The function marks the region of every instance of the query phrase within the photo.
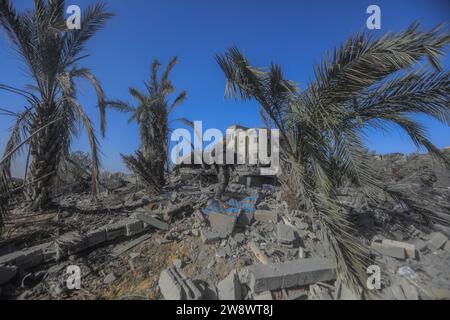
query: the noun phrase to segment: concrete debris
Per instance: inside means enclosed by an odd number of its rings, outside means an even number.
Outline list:
[[[378,242],[372,242],[371,247],[373,250],[381,254],[401,260],[405,260],[406,258],[406,252],[404,248],[403,247],[393,246],[385,244]]]
[[[112,283],[117,279],[114,273],[112,272],[110,273],[104,278],[103,282],[104,284],[108,284],[108,285]]]
[[[335,267],[330,263],[332,256],[324,237],[319,217],[306,210],[290,210],[286,196],[273,177],[260,177],[258,167],[237,166],[230,175],[230,183],[220,198],[215,196],[217,175],[214,168],[196,166],[167,176],[167,183],[159,195],[150,195],[131,175],[104,175],[96,203],[88,197],[88,188],[64,186],[53,201],[61,208],[37,213],[26,212],[20,197],[15,201],[0,241],[0,299],[121,299],[124,289],[133,298],[144,297],[154,299],[248,299],[261,300],[284,299],[288,300],[317,299],[357,300],[366,298],[414,300],[421,299],[450,299],[450,256],[449,227],[425,221],[416,213],[388,198],[381,204],[369,203],[360,197],[360,190],[351,184],[337,188],[338,200],[348,208],[350,218],[363,242],[370,244],[372,251],[370,264],[378,265],[386,273],[380,290],[356,291],[337,280]],[[377,157],[372,164],[387,185],[427,197],[430,205],[448,207],[450,195],[448,170],[436,167],[427,155],[391,155]],[[80,266],[83,277],[83,290],[67,291],[65,284],[69,265]]]
[[[336,276],[334,267],[330,264],[328,260],[321,258],[307,258],[309,259],[304,259],[275,264],[255,265],[248,267],[251,276],[249,285],[253,292],[258,293],[269,290],[270,291],[274,290],[285,289],[311,284],[320,281],[327,281],[334,280]]]
[[[219,282],[217,287],[218,289],[218,296],[219,300],[240,300],[242,299],[242,295],[241,284],[235,270],[233,270],[226,278]]]
[[[280,223],[277,224],[277,237],[278,241],[280,244],[293,245],[296,239],[295,232],[294,228],[293,227],[280,222]]]
[[[446,288],[438,288],[434,287],[430,289],[435,298],[439,300],[450,300],[450,290]]]
[[[428,247],[432,250],[434,251],[440,249],[445,245],[448,240],[448,239],[445,235],[440,232],[436,232],[431,238],[428,242]]]
[[[415,244],[411,244],[403,242],[396,241],[385,239],[382,240],[382,244],[383,246],[392,247],[402,248],[405,250],[406,254],[409,258],[415,259],[416,257],[416,249],[414,245]]]
[[[220,234],[214,231],[208,230],[203,230],[200,232],[201,238],[204,244],[211,244],[215,242],[220,240],[221,238]]]
[[[158,283],[159,287],[162,294],[165,300],[200,300],[202,296],[201,292],[197,287],[180,269],[175,266],[169,268],[162,271]]]
[[[119,221],[119,222],[112,224],[110,224],[104,227],[106,231],[106,241],[110,241],[126,236],[127,231],[126,227],[127,223],[126,221]]]
[[[88,232],[85,237],[89,247],[93,247],[101,244],[105,242],[106,242],[106,230],[102,229],[97,229],[99,230],[93,230]]]
[[[278,214],[276,211],[266,210],[256,210],[254,215],[255,221],[267,222],[276,223],[278,222],[279,216],[278,218]]]
[[[129,219],[129,220],[126,224],[126,236],[129,237],[139,234],[143,232],[145,228],[144,226],[144,222],[138,219]]]
[[[260,263],[264,264],[268,264],[270,262],[268,257],[262,252],[254,242],[250,242],[248,246],[249,246],[250,249],[256,257]]]
[[[119,256],[124,253],[133,248],[144,241],[150,239],[152,235],[150,234],[145,234],[133,240],[129,241],[125,243],[122,243],[113,248],[111,255],[116,257]]]
[[[157,219],[153,217],[149,214],[139,214],[135,217],[140,220],[147,224],[160,230],[166,231],[169,229],[169,225],[168,224]]]
[[[236,222],[236,218],[234,215],[230,215],[219,213],[209,213],[208,215],[208,219],[210,223],[212,230],[222,238],[226,238],[228,236],[233,232]]]

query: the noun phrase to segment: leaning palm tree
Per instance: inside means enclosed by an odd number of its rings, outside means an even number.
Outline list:
[[[26,66],[32,82],[26,89],[14,88],[0,82],[0,89],[8,91],[23,97],[26,102],[26,108],[17,118],[5,151],[7,155],[24,141],[28,141],[31,163],[28,171],[26,195],[30,203],[30,210],[44,209],[49,203],[50,192],[55,180],[60,165],[68,155],[72,139],[78,132],[79,123],[83,124],[89,138],[92,158],[92,192],[96,193],[99,163],[98,152],[98,143],[92,122],[77,98],[76,79],[83,79],[89,81],[95,89],[97,96],[101,122],[101,134],[105,134],[105,111],[106,105],[104,92],[99,82],[89,69],[77,66],[85,56],[85,45],[113,14],[106,12],[104,4],[96,4],[86,9],[81,18],[81,29],[68,30],[64,19],[65,5],[64,0],[35,0],[35,8],[18,14],[10,0],[0,0],[0,29],[4,30],[7,38]],[[2,165],[6,176],[8,176],[13,155]]]
[[[138,151],[135,156],[122,156],[127,166],[140,177],[142,178],[146,185],[158,192],[165,182],[165,173],[169,169],[168,158],[168,151],[170,129],[169,126],[169,114],[179,105],[184,102],[187,96],[186,91],[182,91],[172,101],[170,98],[171,94],[175,92],[175,88],[169,78],[170,73],[177,62],[177,56],[171,59],[160,77],[158,75],[159,68],[161,64],[156,58],[151,65],[151,75],[149,81],[144,83],[147,91],[143,92],[135,88],[129,88],[130,95],[137,100],[138,104],[135,108],[121,101],[116,101],[115,105],[128,110],[132,113],[129,122],[135,121],[139,124],[140,142],[140,146]]]
[[[362,140],[362,130],[366,128],[389,129],[388,124],[396,124],[406,132],[418,147],[424,147],[434,156],[449,166],[450,162],[427,138],[423,126],[412,117],[417,114],[425,114],[445,123],[449,124],[450,73],[443,71],[440,61],[444,48],[450,41],[450,35],[439,27],[426,31],[419,31],[419,24],[414,24],[401,33],[389,33],[375,40],[363,33],[350,37],[348,41],[326,56],[321,65],[317,66],[315,79],[302,91],[293,83],[284,79],[281,68],[274,64],[267,70],[255,68],[238,49],[232,48],[217,56],[217,60],[227,79],[226,95],[245,99],[255,99],[262,107],[261,113],[267,125],[280,129],[280,155],[283,173],[281,179],[291,206],[314,214],[320,223],[323,236],[332,252],[341,277],[353,288],[363,286],[369,250],[360,240],[348,216],[346,206],[338,201],[337,188],[350,183],[354,185],[365,200],[377,203],[387,195],[433,220],[448,223],[450,215],[440,212],[436,206],[425,202],[423,198],[383,184],[370,165],[368,155]],[[418,66],[423,59],[427,59],[430,66]]]

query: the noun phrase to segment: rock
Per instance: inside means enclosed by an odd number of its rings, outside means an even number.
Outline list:
[[[242,296],[241,285],[238,277],[235,270],[233,270],[226,278],[219,282],[218,287],[218,296],[219,300],[241,300]]]

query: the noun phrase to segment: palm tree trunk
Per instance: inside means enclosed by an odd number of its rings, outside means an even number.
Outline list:
[[[40,132],[31,140],[30,145],[32,160],[29,171],[29,184],[26,191],[26,196],[29,203],[28,209],[33,211],[46,209],[50,203],[50,195],[56,174],[57,165],[59,160],[59,153],[61,144],[61,140],[58,131],[58,124],[54,124],[49,126],[44,130]],[[48,115],[37,115],[32,125],[31,132],[36,130],[52,120]]]

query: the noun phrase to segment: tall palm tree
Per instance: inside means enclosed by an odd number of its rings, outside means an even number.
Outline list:
[[[433,220],[449,223],[450,215],[440,212],[436,206],[427,204],[422,197],[411,195],[383,184],[371,168],[362,137],[362,130],[366,128],[389,129],[389,124],[395,124],[404,130],[418,147],[424,147],[433,155],[449,166],[450,162],[427,138],[423,126],[412,117],[416,114],[425,114],[445,123],[449,124],[450,73],[442,70],[440,59],[444,52],[444,48],[450,41],[450,35],[439,26],[429,31],[419,31],[419,24],[414,24],[401,33],[389,33],[375,40],[363,33],[350,37],[346,43],[335,49],[333,54],[328,54],[320,65],[316,67],[315,78],[302,92],[294,83],[284,79],[281,68],[273,64],[266,70],[255,68],[237,48],[231,48],[222,55],[217,55],[217,60],[227,79],[226,95],[245,99],[254,99],[262,106],[262,114],[267,126],[274,126],[280,130],[280,155],[283,171],[282,182],[290,196],[292,208],[301,208],[316,215],[320,223],[323,236],[333,253],[340,274],[352,288],[363,286],[369,253],[368,249],[360,240],[348,218],[346,207],[338,201],[336,189],[345,183],[352,183],[364,198],[373,202],[381,201],[386,194]],[[427,59],[430,66],[419,66],[422,59]]]
[[[35,210],[45,208],[49,203],[49,196],[59,166],[68,155],[72,137],[78,133],[78,124],[81,122],[86,130],[90,143],[92,159],[92,192],[96,193],[99,163],[97,138],[91,120],[78,100],[75,80],[84,79],[91,83],[96,91],[101,122],[101,134],[105,134],[105,111],[106,105],[104,92],[99,82],[89,69],[77,66],[85,56],[85,45],[113,14],[106,12],[104,4],[95,4],[84,10],[81,20],[81,29],[68,31],[64,17],[66,3],[62,0],[34,0],[34,8],[18,14],[10,0],[0,0],[0,29],[4,30],[7,38],[26,66],[32,83],[25,89],[14,88],[5,84],[0,84],[0,89],[15,93],[25,98],[28,107],[18,116],[7,145],[6,153],[14,149],[30,136],[28,143],[32,162],[28,171],[28,185],[26,194],[30,202],[30,209]],[[2,164],[7,176],[9,174],[11,159]],[[45,130],[38,130],[45,126]]]
[[[158,73],[161,64],[157,59],[153,60],[151,68],[151,73],[149,81],[144,83],[147,91],[143,92],[135,88],[129,88],[130,95],[137,101],[138,105],[135,108],[123,102],[117,101],[115,104],[123,109],[127,108],[132,114],[128,122],[136,121],[139,125],[140,141],[140,147],[135,157],[131,156],[122,156],[130,169],[137,172],[139,176],[143,177],[142,173],[147,172],[145,181],[155,181],[149,183],[158,189],[165,184],[165,173],[168,169],[168,151],[170,129],[169,126],[169,114],[179,105],[184,102],[187,96],[186,91],[181,91],[172,101],[170,97],[176,90],[169,78],[170,73],[177,62],[177,57],[173,57],[169,62],[159,78]]]

